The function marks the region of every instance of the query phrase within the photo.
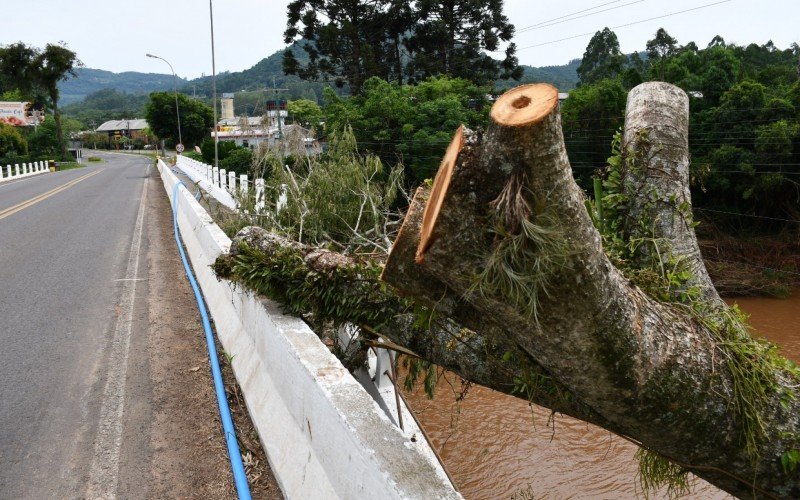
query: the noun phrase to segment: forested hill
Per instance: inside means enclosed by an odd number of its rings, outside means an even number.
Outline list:
[[[148,93],[155,90],[171,89],[173,83],[171,74],[128,72],[116,73],[99,69],[87,68],[78,68],[76,72],[78,76],[59,83],[59,88],[61,95],[60,104],[65,105],[82,100],[88,95],[100,90],[113,89],[124,93],[137,94]],[[179,79],[179,85],[186,82],[185,80]]]
[[[141,116],[149,93],[156,90],[170,90],[172,86],[172,75],[149,73],[127,72],[119,73],[89,68],[79,68],[77,77],[60,83],[61,103],[67,115],[87,123],[92,122],[101,123],[106,120],[137,116]],[[282,69],[282,51],[277,51],[248,69],[237,72],[224,72],[217,75],[217,89],[219,93],[237,92],[236,113],[251,113],[265,99],[271,98],[269,94],[257,90],[275,87],[289,89],[283,95],[292,100],[303,98],[321,102],[323,88],[331,83],[307,81],[293,75],[284,75]],[[561,91],[569,91],[575,87],[578,79],[576,71],[581,59],[575,59],[564,65],[539,67],[523,66],[524,74],[519,83],[513,80],[502,80],[495,83],[498,89],[511,88],[521,83],[536,82],[550,82]],[[191,80],[179,79],[178,89],[189,95],[195,95],[209,102],[212,91],[211,77],[207,76]],[[307,56],[301,49],[295,49],[295,56],[300,60]],[[349,90],[345,88],[339,91],[345,96]]]
[[[578,80],[577,69],[581,62],[581,58],[577,58],[564,65],[537,67],[522,65],[524,72],[523,76],[519,82],[512,80],[501,80],[496,82],[497,89],[505,89],[515,87],[521,83],[544,82],[554,85],[559,91],[564,92],[568,91],[576,87]]]
[[[149,93],[156,90],[167,90],[172,88],[172,75],[153,73],[127,72],[118,73],[92,68],[78,68],[76,77],[59,83],[62,106],[75,103],[98,91],[112,89],[121,94],[128,94],[132,96]],[[305,81],[294,75],[284,75],[282,69],[282,51],[278,51],[261,60],[249,69],[237,72],[224,72],[217,75],[217,92],[236,92],[276,87],[289,89],[287,96],[291,99],[305,98],[321,102],[323,88],[329,83]],[[523,65],[524,75],[520,82],[509,80],[497,81],[497,87],[501,89],[510,88],[520,83],[537,82],[550,82],[563,92],[575,88],[578,78],[576,71],[581,59],[575,59],[564,65],[537,67]],[[207,97],[211,95],[211,77],[206,76],[191,80],[179,78],[178,83],[179,88],[183,93]],[[295,55],[301,61],[305,56],[305,52],[296,48]]]
[[[217,89],[219,93],[270,88],[288,88],[288,99],[298,99],[303,98],[320,101],[322,97],[322,90],[328,83],[305,81],[294,75],[284,75],[282,69],[282,59],[283,49],[261,60],[249,69],[237,72],[224,72],[217,75]],[[210,96],[212,92],[212,83],[210,75],[189,81],[182,90],[188,93],[195,88],[198,95]],[[306,57],[301,49],[295,48],[295,54],[297,58]]]
[[[217,78],[217,92],[234,92],[276,87],[289,89],[289,99],[303,98],[320,101],[322,96],[322,90],[326,84],[319,82],[310,82],[293,75],[284,75],[282,69],[282,51],[277,51],[246,70],[239,72],[231,72],[221,73]],[[537,67],[523,65],[524,75],[520,82],[512,80],[501,80],[496,83],[497,88],[502,89],[513,87],[520,83],[539,82],[551,83],[561,91],[567,91],[575,87],[578,81],[577,68],[580,64],[580,59],[574,59],[565,65]],[[187,91],[196,85],[198,94],[211,95],[211,77],[204,77],[188,82],[183,91]],[[295,44],[294,55],[300,61],[305,63],[306,54]]]

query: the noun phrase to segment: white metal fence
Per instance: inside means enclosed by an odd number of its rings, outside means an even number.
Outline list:
[[[219,202],[232,210],[239,210],[239,200],[252,196],[253,207],[256,214],[262,213],[266,206],[265,189],[265,180],[260,178],[250,181],[245,173],[237,176],[235,172],[229,172],[182,155],[177,155],[176,166],[203,189]],[[277,212],[286,205],[287,199],[286,188],[284,185],[276,202]]]
[[[0,168],[0,183],[7,181],[13,180],[49,172],[49,168],[46,161],[38,161],[36,162],[26,163],[10,165],[10,164]]]

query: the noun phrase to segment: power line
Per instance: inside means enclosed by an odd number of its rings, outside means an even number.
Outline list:
[[[609,11],[618,9],[632,5],[644,2],[646,0],[637,0],[618,6],[612,7],[595,12],[590,13],[579,16],[569,18],[547,24],[545,24],[538,26],[532,26],[522,30],[519,30],[519,32],[530,31],[541,29],[553,26],[567,22],[591,16]]]
[[[769,220],[784,222],[795,223],[800,223],[800,220],[792,219],[787,219],[772,217],[755,215],[738,213],[705,208],[694,208],[694,210],[722,214],[731,215],[741,217],[746,217]]]
[[[526,31],[541,25],[545,24],[568,17],[578,14],[597,9],[601,7],[615,3],[617,3],[622,0],[614,0],[609,2],[603,3],[596,6],[581,10],[568,14],[547,20],[519,29],[517,32],[521,32]]]
[[[722,0],[719,1],[692,8],[674,12],[641,20],[623,24],[611,27],[612,30],[631,26],[651,21],[698,10],[714,6],[732,1],[733,0]],[[594,31],[550,41],[519,48],[516,50],[519,51],[570,40],[583,37],[590,35],[594,35]]]

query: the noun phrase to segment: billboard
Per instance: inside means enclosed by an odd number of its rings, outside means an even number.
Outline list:
[[[40,117],[31,115],[28,109],[31,103],[27,102],[0,102],[0,122],[11,125],[18,126],[25,126],[34,125],[41,120]]]

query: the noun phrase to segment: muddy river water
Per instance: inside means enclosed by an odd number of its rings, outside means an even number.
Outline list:
[[[452,376],[439,382],[436,398],[431,401],[419,390],[406,396],[464,497],[469,500],[518,497],[525,498],[541,498],[610,499],[642,497],[635,480],[638,468],[634,455],[636,448],[626,441],[599,428],[562,415],[548,421],[549,411],[530,405],[521,400],[480,387],[472,387],[460,405],[455,403],[454,391],[461,391],[458,379]],[[783,355],[800,363],[800,290],[789,299],[741,298],[728,301],[738,303],[742,310],[751,315],[750,323],[757,331],[782,347]],[[690,498],[711,499],[730,497],[707,483],[697,480]]]

